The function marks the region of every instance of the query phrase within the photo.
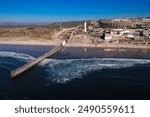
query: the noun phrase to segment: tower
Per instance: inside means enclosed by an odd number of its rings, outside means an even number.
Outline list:
[[[84,25],[84,32],[87,32],[87,22],[85,20]]]

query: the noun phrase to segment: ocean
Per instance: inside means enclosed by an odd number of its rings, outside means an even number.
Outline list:
[[[54,47],[42,46],[0,45],[0,99],[11,100],[69,100],[119,100],[135,100],[150,99],[150,50],[122,49],[115,49],[115,50],[95,48],[67,48],[57,53],[50,58],[46,59],[28,71],[20,75],[14,79],[10,79],[10,71],[11,71],[25,64],[46,52]]]

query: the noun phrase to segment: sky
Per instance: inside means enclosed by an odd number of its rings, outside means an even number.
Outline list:
[[[106,18],[112,18],[133,17],[145,17],[150,16],[150,0],[0,0],[0,22],[10,21],[13,22],[43,22],[64,21],[73,21],[78,20],[97,19],[95,20]]]

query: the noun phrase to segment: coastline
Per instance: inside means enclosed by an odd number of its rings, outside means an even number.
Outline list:
[[[0,45],[24,45],[39,46],[58,46],[56,45],[61,44],[62,40],[50,40],[38,39],[30,38],[32,39],[26,38],[21,38],[21,41],[20,38],[5,38],[1,39],[0,37]],[[76,42],[72,43],[70,42],[66,44],[65,47],[70,47],[75,48],[79,47],[80,48],[98,48],[113,49],[150,49],[150,45],[146,45],[142,44],[144,45],[127,44],[119,44],[107,43],[99,44],[83,43]]]
[[[24,45],[39,46],[56,46],[60,43],[62,42],[60,41],[61,42],[56,41],[52,40],[45,40],[47,39],[43,40],[45,39],[35,38],[22,37],[12,38],[2,38],[1,36],[0,41],[0,45]]]
[[[90,48],[97,48],[112,49],[150,49],[150,45],[139,45],[125,44],[114,44],[108,43],[105,43],[101,44],[96,44],[98,45],[92,44],[68,44],[64,47],[75,47]]]

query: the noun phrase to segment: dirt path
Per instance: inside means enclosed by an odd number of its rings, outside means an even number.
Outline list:
[[[54,40],[57,39],[61,38],[61,37],[63,34],[64,33],[68,32],[75,29],[76,28],[66,28],[68,29],[63,29],[63,30],[56,33],[52,36]]]

